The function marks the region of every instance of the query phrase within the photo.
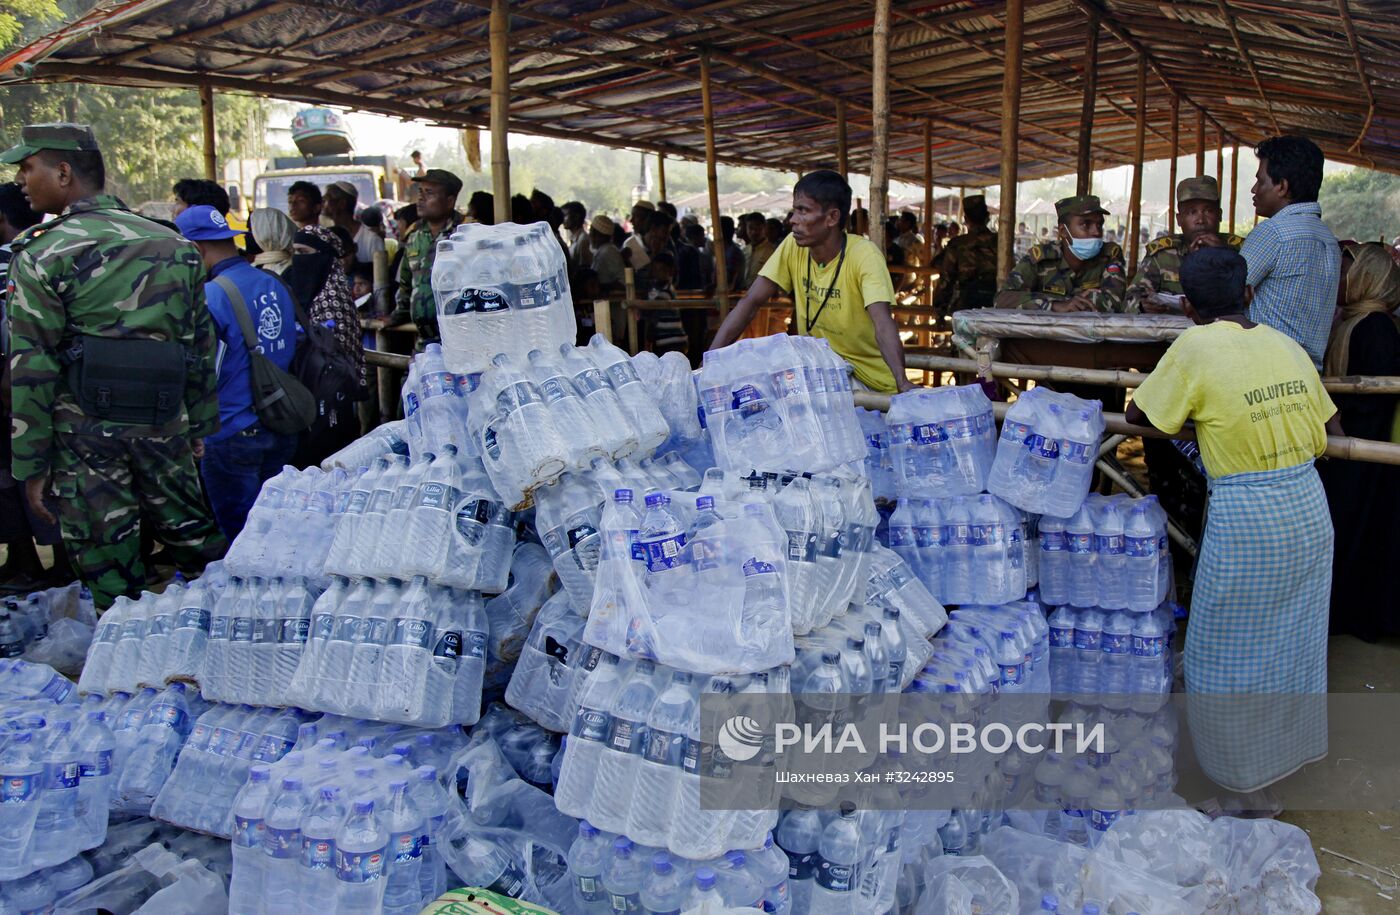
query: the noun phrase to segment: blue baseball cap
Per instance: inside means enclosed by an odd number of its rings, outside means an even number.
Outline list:
[[[187,208],[175,218],[175,224],[185,238],[192,241],[209,240],[226,240],[232,238],[242,233],[229,227],[227,220],[217,209],[208,205],[198,205]]]

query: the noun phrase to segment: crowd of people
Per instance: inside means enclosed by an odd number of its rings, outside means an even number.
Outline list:
[[[1192,422],[1211,503],[1193,593],[1185,672],[1190,690],[1314,693],[1325,689],[1327,630],[1374,638],[1400,632],[1385,578],[1400,501],[1396,466],[1321,461],[1329,432],[1397,442],[1400,428],[1394,396],[1326,394],[1319,375],[1400,375],[1400,265],[1387,245],[1339,243],[1320,218],[1322,153],[1305,137],[1281,136],[1261,142],[1253,200],[1264,221],[1245,238],[1222,232],[1219,186],[1210,176],[1189,177],[1176,188],[1179,233],[1149,243],[1135,276],[1127,276],[1121,247],[1104,239],[1104,209],[1092,194],[1061,199],[1055,237],[1030,247],[1004,278],[996,276],[996,240],[982,196],[966,197],[961,225],[926,244],[911,213],[894,217],[887,253],[871,244],[845,178],[824,169],[801,176],[787,218],[723,217],[720,240],[665,202],[638,201],[623,222],[537,191],[511,199],[512,221],[550,225],[566,257],[576,302],[623,293],[629,268],[636,297],[657,302],[714,294],[721,270],[738,303],[714,329],[706,309],[647,309],[644,346],[700,355],[738,340],[761,307],[781,293],[793,299],[792,332],[826,338],[863,388],[889,394],[909,389],[890,262],[933,266],[939,276],[932,296],[942,313],[987,306],[1048,311],[1183,314],[1193,321],[1135,393],[1127,419],[1174,434]],[[229,197],[214,181],[178,181],[173,225],[137,216],[106,191],[103,157],[88,127],[32,124],[0,161],[18,166],[17,183],[0,186],[0,268],[8,271],[3,330],[6,485],[0,488],[6,586],[26,588],[48,577],[83,579],[100,609],[145,587],[152,553],[193,574],[239,533],[260,485],[284,464],[314,464],[362,433],[356,406],[367,394],[362,320],[372,317],[416,324],[420,346],[438,339],[431,275],[437,241],[463,222],[495,220],[492,195],[476,191],[461,207],[462,180],[444,169],[418,168],[416,201],[393,211],[359,199],[353,184],[292,184],[284,209],[254,209],[245,238],[229,226]],[[308,350],[322,359],[304,428],[272,421],[260,377],[303,371]],[[1318,756],[1316,733],[1275,749],[1274,768],[1295,766]],[[53,547],[54,565],[44,568],[35,545]]]

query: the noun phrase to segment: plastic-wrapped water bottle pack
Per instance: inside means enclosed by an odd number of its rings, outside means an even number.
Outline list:
[[[575,685],[584,674],[585,665],[596,666],[603,652],[582,642],[586,619],[579,613],[567,592],[561,591],[552,596],[539,610],[514,666],[505,693],[505,702],[548,730],[562,733],[569,730],[577,710],[571,703],[577,695]]]
[[[1040,589],[1043,600],[1050,605],[1069,604],[1146,612],[1152,611],[1166,599],[1172,586],[1172,564],[1167,531],[1167,516],[1154,495],[1136,499],[1121,494],[1110,498],[1091,494],[1072,517],[1064,518],[1042,516],[1039,523]]]
[[[1020,395],[1007,411],[997,445],[996,455],[987,482],[987,490],[1026,512],[1066,517],[1075,514],[1088,492],[1104,429],[1101,403],[1037,387]]]
[[[313,467],[301,472],[289,466],[264,483],[249,513],[246,524],[232,544],[224,560],[224,566],[230,575],[320,578],[339,518],[346,509],[353,479],[351,472],[338,468],[325,472]]]
[[[564,253],[547,223],[538,222],[531,225],[463,223],[438,242],[431,275],[444,356],[449,370],[455,373],[484,373],[498,353],[522,360],[532,350],[550,351],[575,340],[576,325]]]
[[[23,657],[34,663],[48,665],[65,674],[78,676],[97,623],[92,596],[86,588],[75,581],[69,585],[5,597],[0,605],[0,659]]]
[[[1033,524],[1024,513],[995,496],[983,494],[942,499],[900,499],[888,523],[889,546],[911,567],[929,590],[944,604],[1000,604],[1023,597],[1034,580],[1035,543],[1032,534]]]
[[[567,815],[585,819],[602,829],[624,835],[641,844],[662,847],[684,858],[703,859],[719,855],[729,848],[757,848],[776,821],[775,810],[740,811],[700,810],[701,777],[731,778],[733,762],[701,739],[700,694],[786,694],[789,688],[787,667],[734,676],[704,676],[660,666],[649,660],[623,661],[604,652],[593,669],[576,685],[578,709],[569,732],[555,792],[556,807]],[[771,754],[761,754],[752,764],[772,766]]]
[[[887,416],[890,455],[899,492],[929,498],[942,498],[978,494],[984,490],[996,447],[996,428],[991,404],[980,385],[915,390],[893,396]]]
[[[898,496],[898,479],[894,468],[889,430],[884,413],[857,407],[857,417],[866,441],[865,474],[871,482],[873,497],[878,501],[892,501]]]
[[[1048,620],[1055,694],[1101,694],[1131,696],[1131,701],[1153,703],[1172,691],[1173,674],[1171,641],[1176,628],[1173,604],[1165,603],[1151,611],[1138,612],[1066,605],[1055,609]]]
[[[855,413],[848,365],[833,353],[824,339],[781,334],[763,338],[741,340],[727,347],[705,353],[703,366],[697,379],[704,422],[709,432],[717,466],[729,471],[779,471],[796,467],[815,474],[865,459],[864,437]]]

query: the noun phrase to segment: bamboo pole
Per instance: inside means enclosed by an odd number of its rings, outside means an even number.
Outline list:
[[[998,276],[1007,276],[1014,265],[1014,243],[1015,239],[1018,151],[1018,125],[1021,94],[1022,44],[1024,17],[1023,0],[1007,0],[1004,46],[1001,140],[1001,191],[998,220]]]
[[[1178,161],[1180,153],[1179,144],[1179,110],[1180,106],[1179,97],[1173,93],[1170,103],[1170,114],[1171,122],[1170,135],[1171,155],[1169,174],[1167,227],[1169,232],[1174,231],[1176,223],[1176,188],[1178,181]]]
[[[198,89],[202,129],[204,178],[218,182],[216,154],[216,143],[213,87],[207,83],[201,85]]]
[[[511,210],[510,167],[507,141],[510,97],[508,43],[509,23],[508,0],[492,0],[489,22],[489,33],[491,68],[490,129],[492,144],[492,170],[495,222],[499,224],[511,222]]]
[[[1230,193],[1228,210],[1229,232],[1234,233],[1236,225],[1236,216],[1238,192],[1239,157],[1239,147],[1237,143],[1232,146],[1231,161]]]
[[[1134,160],[1130,197],[1130,230],[1127,273],[1130,277],[1136,275],[1139,251],[1141,223],[1141,202],[1144,166],[1146,121],[1147,113],[1147,68],[1145,56],[1139,54],[1137,70],[1136,101],[1136,126]]]
[[[1225,139],[1225,135],[1223,129],[1218,132],[1218,143],[1216,161],[1216,175],[1218,186],[1223,187],[1225,182],[1224,167]]]
[[[848,138],[847,133],[847,110],[845,101],[838,99],[837,104],[837,155],[838,171],[844,180],[849,180]]]
[[[872,85],[873,129],[869,219],[869,239],[883,255],[886,249],[885,219],[888,211],[889,84],[888,69],[888,43],[891,0],[875,0],[875,11],[872,35]]]
[[[593,300],[594,331],[610,342],[614,342],[612,325],[611,302],[607,299]]]
[[[1198,116],[1196,134],[1196,177],[1206,175],[1206,151],[1205,147],[1206,139],[1206,117],[1204,108],[1197,107]]]
[[[662,202],[666,201],[667,195],[665,169],[665,153],[657,152],[658,176],[658,200]]]
[[[1087,38],[1084,50],[1084,80],[1082,104],[1079,128],[1076,191],[1077,196],[1091,193],[1092,169],[1091,137],[1097,100],[1097,75],[1099,27],[1099,18],[1096,11],[1087,15]]]
[[[719,317],[721,321],[727,316],[729,305],[729,281],[725,254],[726,248],[722,228],[717,179],[714,115],[711,86],[711,65],[709,49],[703,49],[700,56],[701,70],[701,87],[705,145],[706,175],[711,216],[716,285],[716,295],[719,300]]]
[[[924,234],[924,266],[932,263],[934,237],[933,226],[934,187],[933,180],[932,139],[932,121],[925,121],[924,128],[924,218],[923,222]]]

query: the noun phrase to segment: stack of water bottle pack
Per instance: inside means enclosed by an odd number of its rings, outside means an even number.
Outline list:
[[[498,354],[468,398],[469,431],[494,486],[512,505],[524,506],[536,488],[556,481],[564,471],[586,471],[596,459],[613,460],[632,455],[651,456],[673,433],[655,398],[655,392],[644,385],[630,356],[597,334],[586,347],[563,346],[530,352],[524,360]]]
[[[31,662],[48,665],[67,675],[78,676],[97,622],[91,593],[85,587],[75,582],[65,586],[5,597],[0,608],[0,659],[23,657]]]
[[[455,374],[483,373],[499,353],[521,361],[532,350],[552,351],[576,338],[576,327],[567,264],[552,230],[545,222],[529,225],[464,223],[437,243],[431,279],[447,368]]]
[[[829,915],[893,911],[902,859],[919,846],[920,835],[912,828],[923,812],[891,809],[860,808],[849,800],[826,809],[797,807],[783,812],[773,838],[787,859],[790,912]]]
[[[878,411],[857,408],[858,421],[866,442],[865,474],[871,482],[873,495],[877,501],[894,501],[898,491],[898,479],[894,468],[889,430],[885,414]]]
[[[1033,519],[996,496],[985,494],[930,499],[899,498],[888,525],[889,544],[940,602],[947,604],[1000,604],[1023,597],[1038,575]]]
[[[228,575],[320,579],[338,522],[347,505],[351,490],[352,472],[337,467],[326,473],[315,467],[302,471],[288,466],[264,483],[250,511],[244,528],[232,543],[223,563]]]
[[[1092,494],[1071,517],[1042,516],[1039,523],[1040,589],[1042,600],[1049,605],[1097,606],[1105,610],[1126,609],[1140,614],[1156,609],[1171,593],[1172,569],[1167,530],[1167,516],[1154,495],[1136,499],[1121,494],[1108,498]]]
[[[453,802],[439,776],[440,768],[462,743],[461,731],[390,731],[326,719],[302,726],[296,746],[272,763],[252,764],[246,782],[232,799],[228,824],[232,834],[233,871],[229,895],[229,915],[337,912],[355,912],[412,915],[446,889],[447,875],[437,842]]]
[[[987,490],[1024,511],[1066,518],[1076,512],[1088,492],[1105,427],[1101,403],[1037,386],[1018,397],[1005,414],[993,464],[986,481]]]
[[[697,382],[705,426],[709,432],[716,465],[727,471],[782,471],[795,468],[810,472],[826,472],[865,459],[865,439],[854,410],[848,365],[832,352],[825,339],[780,335],[739,341],[731,346],[707,352]]]

